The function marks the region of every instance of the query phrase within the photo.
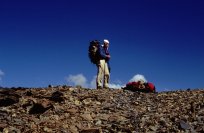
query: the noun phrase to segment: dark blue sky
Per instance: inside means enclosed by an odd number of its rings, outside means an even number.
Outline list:
[[[204,58],[203,46],[204,42],[204,2],[201,0],[173,0],[169,1],[161,0],[120,0],[116,1],[106,0],[100,1],[88,0],[84,1],[74,0],[21,0],[17,1],[13,0],[0,0],[0,85],[6,87],[18,86],[31,87],[41,87],[49,84],[58,85],[69,84],[66,77],[74,76],[80,74],[85,78],[86,86],[88,86],[96,74],[96,67],[89,62],[87,52],[89,41],[93,39],[107,39],[110,41],[111,63],[112,70],[111,75],[111,84],[126,84],[135,74],[142,74],[149,82],[153,82],[160,91],[164,90],[168,90],[192,88],[204,88]]]

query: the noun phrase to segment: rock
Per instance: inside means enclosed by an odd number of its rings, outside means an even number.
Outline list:
[[[97,128],[91,128],[87,129],[83,129],[78,133],[102,133],[101,129]]]
[[[53,93],[52,94],[52,95],[50,99],[50,100],[61,103],[62,102],[64,101],[63,95],[64,96],[62,92],[58,91],[57,91]]]
[[[82,104],[81,103],[79,100],[75,100],[74,103],[74,104],[78,106]]]
[[[1,131],[9,125],[5,123],[0,123],[0,131]]]
[[[82,114],[81,116],[84,120],[88,121],[92,121],[93,119],[89,113],[84,113],[86,114]]]
[[[3,129],[3,133],[20,133],[22,132],[18,129],[12,126],[8,127]]]
[[[189,130],[191,128],[189,124],[188,124],[182,120],[181,119],[179,123],[181,128],[185,130]]]
[[[144,132],[151,133],[157,132],[161,133],[172,132],[190,132],[194,133],[199,132],[204,132],[204,106],[203,102],[204,96],[204,89],[197,90],[179,91],[152,93],[131,92],[125,90],[123,91],[115,89],[103,90],[78,88],[74,88],[69,86],[55,86],[57,87],[43,88],[15,88],[11,89],[7,88],[0,88],[0,132],[7,133],[17,132],[18,133],[23,132],[27,133],[31,132],[33,133],[46,132],[77,133],[81,132],[82,133],[107,133],[111,132],[116,133],[140,133]]]
[[[157,124],[156,126],[149,126],[150,131],[154,131],[155,132],[158,128]]]
[[[26,91],[25,95],[28,96],[32,96],[33,95],[31,90],[27,90],[29,91]]]
[[[74,114],[78,112],[78,109],[74,108],[70,108],[72,109],[66,109],[66,113],[67,112],[71,114]]]
[[[29,114],[41,114],[45,112],[53,106],[45,107],[41,104],[37,103],[36,104],[35,103],[29,111]]]
[[[19,98],[17,97],[7,96],[9,97],[1,98],[0,101],[0,107],[4,107],[12,105],[19,102]]]
[[[52,129],[48,128],[49,127],[45,127],[43,128],[44,132],[49,132],[47,133],[53,132]]]
[[[54,86],[52,85],[48,85],[48,88],[52,88]]]
[[[76,126],[72,126],[72,124],[69,128],[71,129],[69,129],[71,133],[78,133],[78,128],[77,130]]]

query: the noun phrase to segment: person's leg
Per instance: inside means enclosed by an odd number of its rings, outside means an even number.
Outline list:
[[[98,69],[96,82],[97,88],[97,89],[101,89],[102,87],[104,72],[104,68],[105,60],[100,60],[99,64],[97,65]]]
[[[109,84],[110,74],[109,70],[108,65],[109,64],[105,63],[104,68],[104,88],[109,88]]]

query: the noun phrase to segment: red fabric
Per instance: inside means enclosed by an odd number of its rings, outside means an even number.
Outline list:
[[[126,85],[138,85],[138,82],[130,82]]]
[[[148,87],[151,91],[154,91],[155,89],[155,87],[153,83],[147,83]]]
[[[130,82],[126,84],[126,87],[131,89],[134,90],[141,90],[139,86],[140,86],[140,82]],[[152,92],[156,91],[155,88],[154,84],[149,82],[144,84],[145,86],[144,90]]]
[[[138,87],[139,85],[139,83],[137,82],[130,82],[125,86]]]

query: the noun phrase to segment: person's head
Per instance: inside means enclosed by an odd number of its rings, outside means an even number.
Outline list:
[[[109,47],[109,41],[106,39],[104,39],[104,47]]]

